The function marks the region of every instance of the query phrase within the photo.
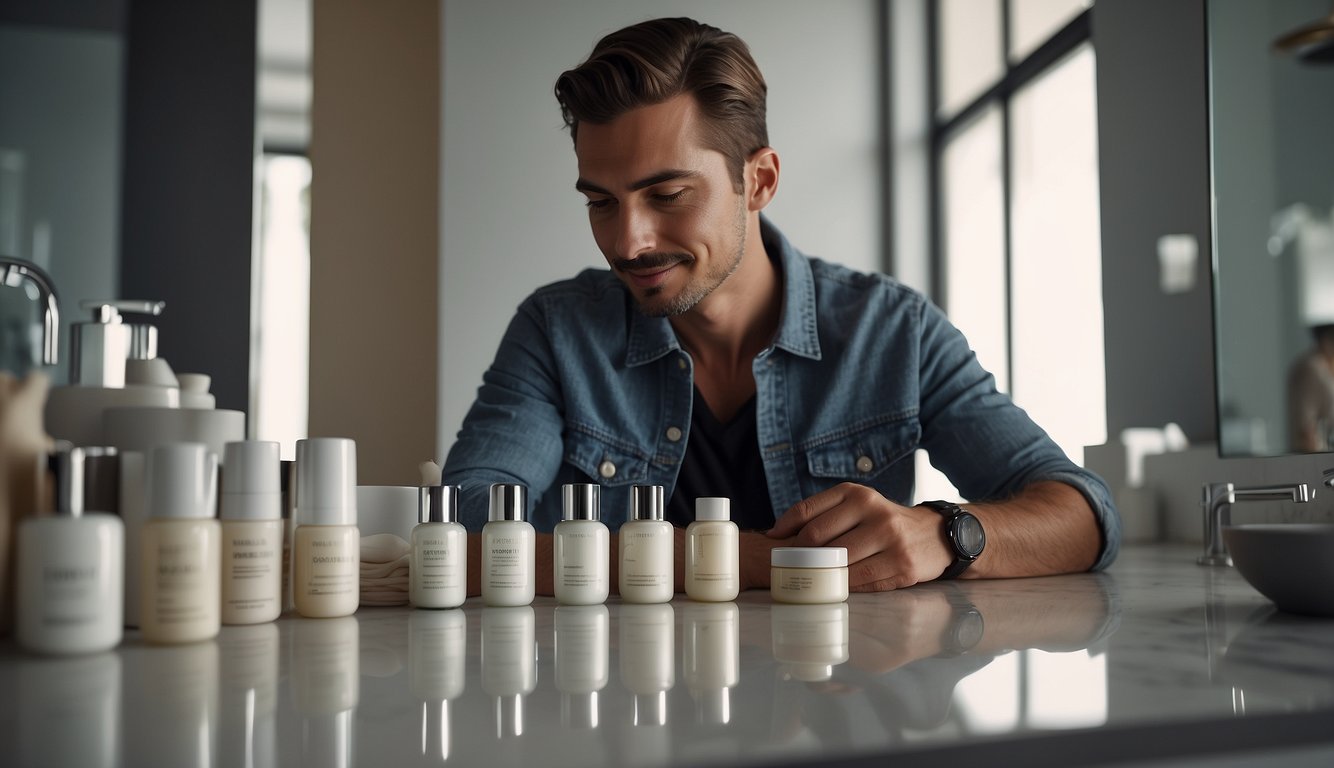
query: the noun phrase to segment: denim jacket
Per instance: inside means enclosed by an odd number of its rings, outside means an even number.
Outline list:
[[[914,480],[913,450],[923,448],[965,498],[975,501],[1003,500],[1037,480],[1057,480],[1079,489],[1095,512],[1103,536],[1096,570],[1110,565],[1119,548],[1120,522],[1106,486],[1096,475],[1075,465],[1027,414],[996,389],[993,377],[982,368],[961,333],[925,297],[884,275],[860,273],[801,254],[764,218],[760,229],[766,250],[782,271],[783,306],[776,337],[753,361],[758,437],[773,511],[778,516],[800,500],[845,481],[871,486],[893,501],[910,504]],[[670,499],[689,437],[693,388],[692,358],[681,347],[668,320],[644,316],[621,281],[609,271],[589,269],[574,278],[541,288],[520,304],[445,463],[442,482],[460,486],[460,521],[475,531],[486,521],[489,484],[499,482],[528,485],[530,519],[539,530],[549,530],[560,520],[562,484],[595,482],[602,486],[602,518],[614,531],[628,518],[630,485],[662,485]]]

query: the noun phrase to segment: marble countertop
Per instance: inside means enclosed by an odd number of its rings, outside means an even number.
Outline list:
[[[6,745],[6,764],[92,766],[446,765],[627,766],[803,764],[936,765],[984,759],[1027,765],[1077,765],[1299,746],[1329,747],[1334,737],[1334,620],[1283,615],[1231,570],[1194,566],[1195,547],[1128,547],[1109,573],[1007,581],[936,583],[880,595],[854,595],[845,605],[804,607],[775,605],[765,592],[744,593],[735,603],[701,605],[680,597],[670,605],[566,607],[542,597],[530,608],[494,609],[472,600],[460,611],[365,608],[352,617],[322,620],[287,617],[265,626],[225,627],[216,641],[171,647],[148,647],[132,631],[117,650],[89,657],[45,658],[24,654],[7,640],[0,647],[0,744]]]

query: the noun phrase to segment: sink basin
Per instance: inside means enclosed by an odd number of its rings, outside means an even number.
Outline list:
[[[1253,524],[1227,527],[1223,528],[1223,538],[1236,568],[1247,581],[1282,610],[1291,613],[1334,616],[1334,524]]]

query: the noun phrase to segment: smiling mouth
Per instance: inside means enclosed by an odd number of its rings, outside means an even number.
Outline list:
[[[674,263],[668,266],[634,270],[623,270],[633,284],[641,288],[651,288],[658,287],[666,280],[668,273],[672,272],[678,265]]]

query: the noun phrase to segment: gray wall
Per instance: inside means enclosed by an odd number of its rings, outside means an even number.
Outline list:
[[[1122,429],[1178,423],[1193,442],[1216,439],[1210,284],[1211,213],[1209,201],[1204,0],[1106,0],[1096,3],[1092,20],[1097,69],[1104,318],[1107,380],[1108,435],[1114,439]],[[1170,234],[1194,235],[1200,247],[1193,290],[1167,295],[1159,288],[1158,237]]]
[[[801,0],[673,1],[481,2],[446,0],[443,15],[443,143],[441,193],[440,372],[439,443],[441,457],[451,444],[516,305],[536,287],[606,263],[593,245],[580,195],[574,191],[575,157],[551,90],[559,73],[580,63],[601,35],[636,21],[659,16],[688,15],[737,34],[749,43],[768,83],[770,140],[782,159],[781,191],[767,212],[800,249],[863,270],[880,269],[883,257],[881,172],[884,154],[880,117],[879,10],[873,0],[840,0],[812,4]]]

